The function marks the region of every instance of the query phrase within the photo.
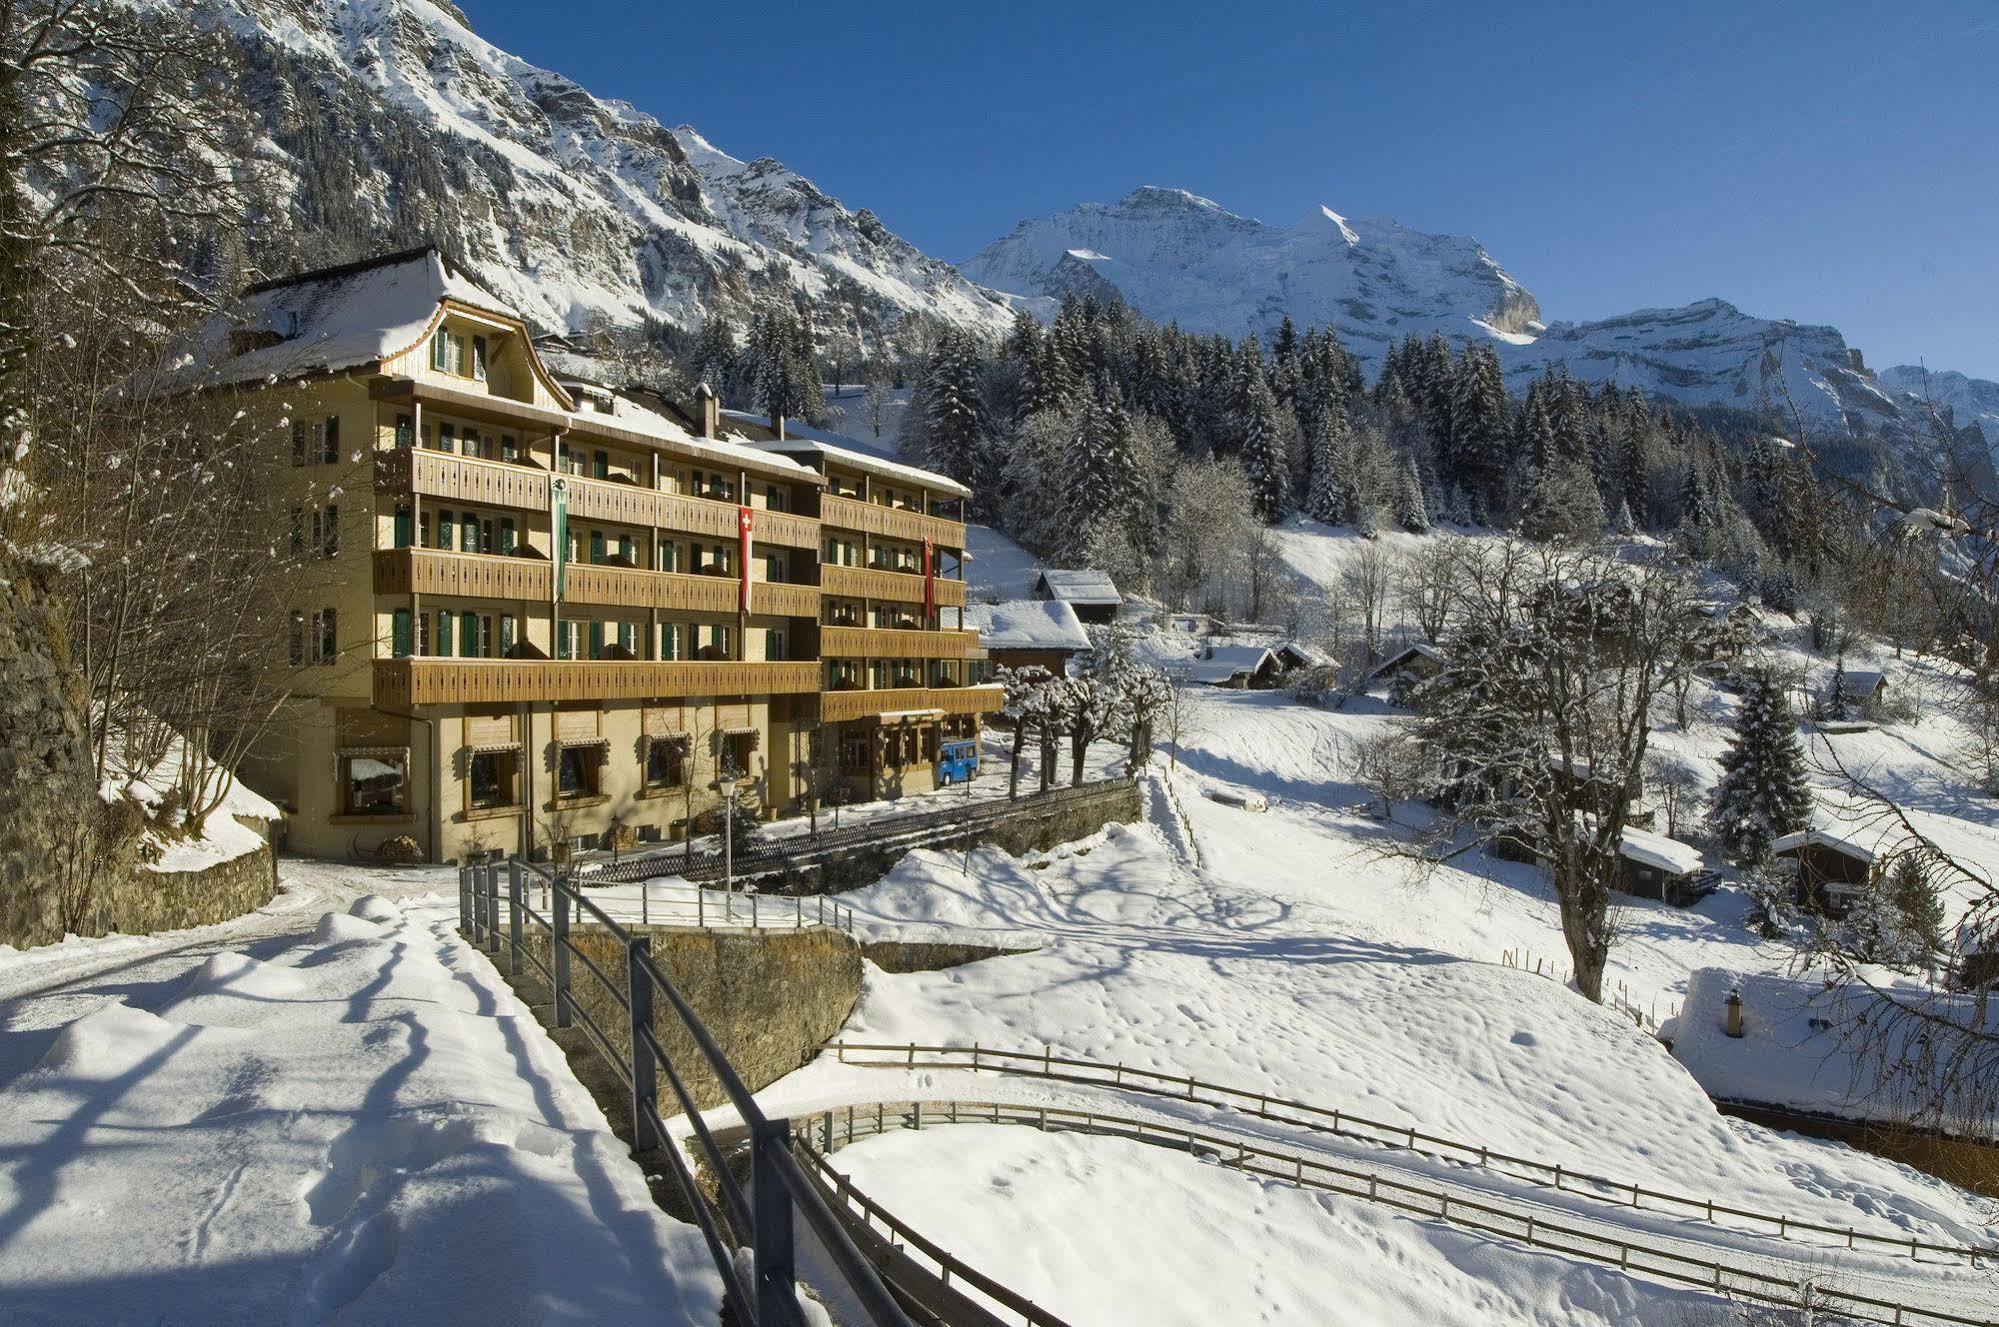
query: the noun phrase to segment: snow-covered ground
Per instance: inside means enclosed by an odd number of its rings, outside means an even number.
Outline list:
[[[11,1323],[714,1323],[720,1287],[697,1232],[657,1211],[642,1176],[554,1045],[488,962],[457,940],[448,871],[393,872],[286,862],[291,891],[270,908],[234,923],[171,936],[85,941],[0,957],[0,1321]]]

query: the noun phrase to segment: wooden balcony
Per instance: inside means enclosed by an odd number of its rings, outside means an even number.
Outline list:
[[[912,658],[964,659],[978,646],[978,634],[973,631],[936,631],[827,626],[821,628],[821,656],[827,658],[904,659]]]
[[[658,699],[685,697],[784,695],[810,694],[818,690],[820,665],[815,662],[732,662],[563,661],[427,658],[376,660],[373,681],[374,704],[394,708],[439,704]]]
[[[821,498],[820,517],[821,525],[919,543],[927,538],[943,548],[963,549],[965,540],[965,526],[961,523],[926,515],[917,511],[893,508],[852,498],[827,495]]]
[[[738,578],[652,571],[587,563],[571,563],[567,570],[565,602],[684,612],[730,614],[738,611],[740,588]]]
[[[821,694],[820,717],[823,722],[843,722],[886,713],[933,710],[948,714],[982,714],[996,711],[1004,705],[1004,688],[989,684],[976,686],[935,688],[904,688],[873,690],[829,691]]]
[[[552,586],[552,569],[548,562],[539,559],[414,548],[376,550],[373,555],[373,593],[380,595],[422,594],[548,602]]]
[[[549,507],[549,473],[532,466],[481,459],[425,449],[399,448],[376,452],[374,486],[377,492],[398,497],[412,495],[507,508],[547,511]]]
[[[865,568],[826,564],[821,567],[821,590],[828,595],[920,604],[924,597],[924,578],[920,575]],[[942,607],[962,607],[966,601],[965,582],[940,578],[935,580],[935,602]]]
[[[820,587],[815,586],[765,581],[752,581],[751,612],[757,615],[818,618],[820,604]]]

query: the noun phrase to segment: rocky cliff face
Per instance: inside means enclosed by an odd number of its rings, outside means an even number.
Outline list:
[[[436,239],[482,283],[548,329],[575,329],[600,316],[630,322],[649,317],[692,328],[714,307],[741,311],[759,297],[799,295],[812,305],[820,328],[895,339],[907,319],[999,331],[1011,316],[1004,303],[896,237],[869,212],[855,212],[773,161],[735,162],[686,129],[677,134],[629,105],[598,99],[568,78],[521,61],[478,37],[455,8],[428,0],[145,0],[165,22],[189,22],[228,32],[244,63],[235,104],[217,107],[260,128],[277,216],[256,256],[273,271]]]
[[[1376,362],[1389,346],[1409,335],[1519,337],[1538,327],[1539,311],[1533,297],[1470,238],[1423,234],[1384,218],[1350,220],[1322,207],[1291,228],[1268,226],[1181,190],[1142,187],[1113,205],[1089,204],[1027,222],[959,266],[965,274],[984,285],[1031,298],[1112,291],[1142,313],[1195,331],[1266,335],[1288,314],[1298,325],[1332,326],[1361,358]]]

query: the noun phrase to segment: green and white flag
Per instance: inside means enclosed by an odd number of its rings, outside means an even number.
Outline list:
[[[566,597],[566,574],[568,559],[567,513],[567,483],[565,478],[556,475],[551,482],[551,523],[553,546],[555,596],[558,601]]]

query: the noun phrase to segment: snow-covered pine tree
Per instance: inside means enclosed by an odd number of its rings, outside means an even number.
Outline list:
[[[1396,519],[1402,529],[1411,533],[1422,533],[1428,531],[1431,525],[1422,481],[1413,457],[1405,456],[1399,478],[1396,499]]]
[[[1621,536],[1631,537],[1637,533],[1637,525],[1629,501],[1621,499],[1612,526],[1613,531]]]
[[[1288,457],[1276,399],[1260,373],[1251,375],[1248,385],[1242,445],[1242,459],[1253,488],[1259,517],[1266,523],[1275,523],[1289,511],[1291,490]]]
[[[1773,840],[1806,827],[1814,800],[1806,776],[1805,755],[1781,685],[1768,669],[1751,670],[1730,747],[1721,757],[1722,776],[1715,790],[1710,822],[1726,850],[1736,860],[1753,865],[1767,863]]]
[[[950,330],[941,337],[926,370],[924,401],[927,425],[922,463],[968,485],[977,485],[985,438],[977,349],[969,334]]]
[[[1438,439],[1444,480],[1466,491],[1467,497],[1486,509],[1495,508],[1511,449],[1511,408],[1497,354],[1487,345],[1469,344],[1455,374],[1451,433]]]
[[[1350,474],[1351,432],[1343,411],[1320,411],[1315,430],[1308,440],[1309,478],[1306,512],[1315,520],[1334,525],[1349,523],[1353,517]]]

